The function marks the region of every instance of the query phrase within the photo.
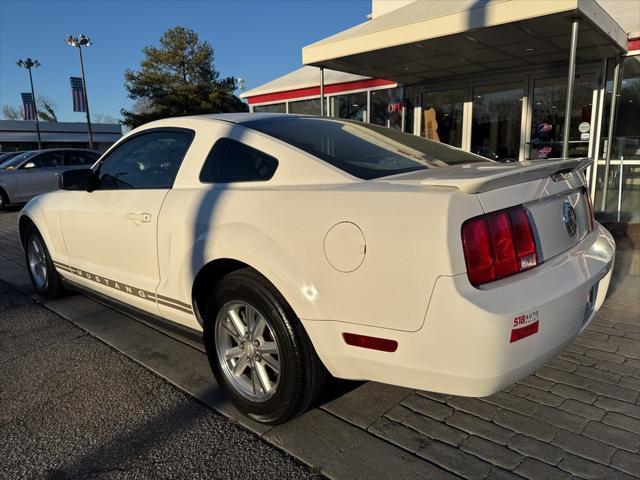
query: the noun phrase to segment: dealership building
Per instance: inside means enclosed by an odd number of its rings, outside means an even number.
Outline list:
[[[597,214],[603,221],[640,224],[640,0],[372,0],[372,12],[363,23],[302,48],[303,67],[242,94],[253,111],[328,115],[382,125],[465,149],[499,161],[525,161],[533,159],[588,156],[596,159],[587,175]]]
[[[39,121],[41,144],[42,148],[89,148],[88,124],[81,122],[47,122]],[[0,152],[31,150],[38,149],[38,136],[35,121],[9,120],[0,120]],[[92,123],[92,133],[94,149],[103,152],[116,142],[122,137],[122,126],[118,124],[112,124]]]

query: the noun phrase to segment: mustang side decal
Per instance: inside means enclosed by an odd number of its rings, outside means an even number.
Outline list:
[[[193,313],[191,305],[185,303],[162,295],[157,295],[153,292],[148,291],[110,279],[100,276],[90,272],[66,265],[56,261],[53,262],[56,268],[76,275],[89,280],[109,287],[116,290],[147,300],[191,314]]]

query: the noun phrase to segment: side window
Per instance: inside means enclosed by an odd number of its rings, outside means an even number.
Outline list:
[[[29,159],[27,163],[33,162],[35,164],[35,168],[52,168],[61,166],[64,156],[64,152],[60,151],[54,151],[50,152],[46,152],[37,155],[30,159]]]
[[[205,161],[200,176],[200,181],[207,183],[224,183],[246,181],[265,181],[270,179],[276,171],[278,164],[278,160],[271,156],[235,140],[223,138],[215,143]]]
[[[172,187],[180,165],[193,139],[193,132],[173,130],[154,131],[136,136],[120,145],[109,154],[100,164],[98,172],[98,189],[164,189]]]
[[[65,157],[64,166],[88,166],[93,164],[99,158],[98,154],[92,152],[78,151],[66,151]]]

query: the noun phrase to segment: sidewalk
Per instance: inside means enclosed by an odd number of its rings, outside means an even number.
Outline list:
[[[618,243],[615,271],[608,299],[586,332],[561,354],[531,376],[492,397],[479,399],[447,396],[372,383],[336,382],[323,405],[284,425],[271,428],[256,424],[239,415],[226,401],[215,384],[200,343],[142,323],[80,295],[43,304],[168,380],[205,403],[249,428],[264,439],[290,453],[317,471],[336,479],[406,478],[531,479],[571,478],[598,479],[639,478],[640,466],[640,251],[632,249],[627,239]],[[30,289],[16,230],[17,212],[2,212],[0,216],[0,278],[27,293]]]

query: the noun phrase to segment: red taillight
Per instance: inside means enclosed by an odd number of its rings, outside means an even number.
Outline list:
[[[398,341],[393,340],[345,332],[342,334],[345,342],[349,345],[365,348],[387,352],[396,352],[398,345]]]
[[[463,224],[462,231],[463,247],[469,280],[472,284],[476,286],[510,276],[533,267],[538,263],[537,251],[528,215],[522,206],[511,209],[493,213],[469,220]]]

